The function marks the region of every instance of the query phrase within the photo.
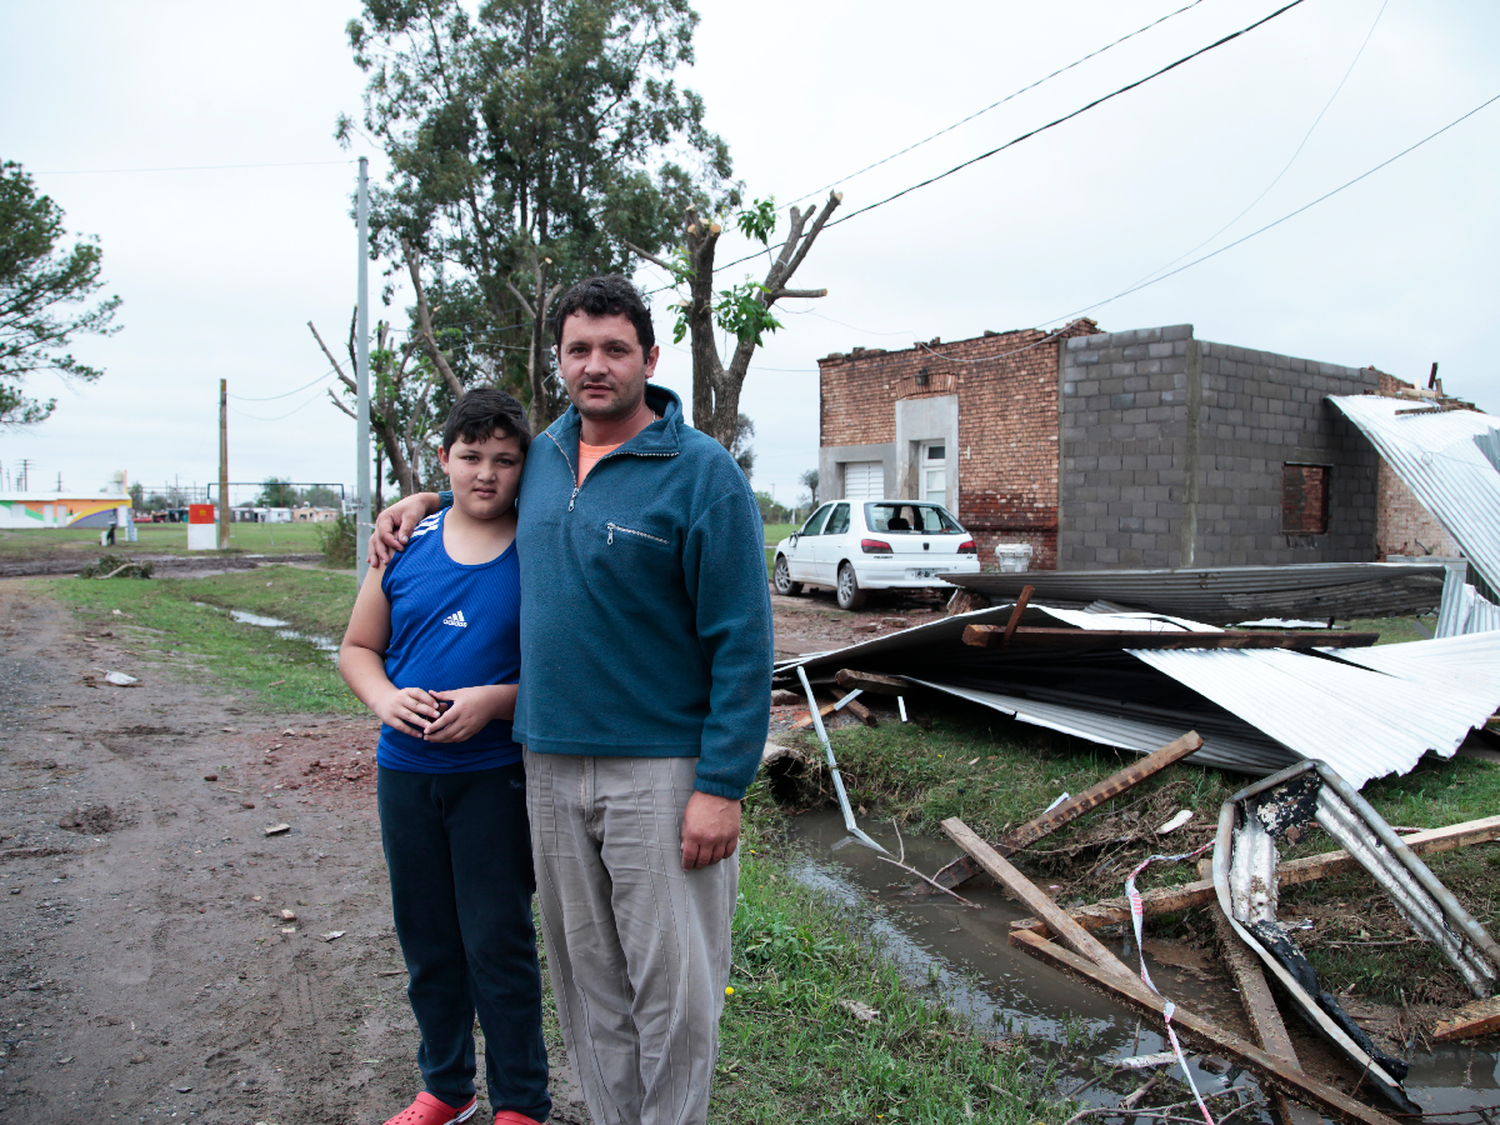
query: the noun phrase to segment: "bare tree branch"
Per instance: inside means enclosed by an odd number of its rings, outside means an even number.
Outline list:
[[[430,311],[415,254],[408,239],[402,238],[402,245],[404,256],[417,298],[418,323],[419,333],[428,354],[439,373],[448,385],[455,397],[461,396],[464,389],[436,342]]]

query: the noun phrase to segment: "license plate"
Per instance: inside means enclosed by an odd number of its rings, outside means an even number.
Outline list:
[[[935,577],[938,571],[930,568],[919,568],[915,569],[909,569],[907,573],[909,579],[930,579]]]

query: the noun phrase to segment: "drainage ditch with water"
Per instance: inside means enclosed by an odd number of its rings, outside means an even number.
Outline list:
[[[981,1033],[992,1038],[1024,1030],[1032,1037],[1059,1044],[1076,1039],[1079,1027],[1087,1031],[1094,1056],[1103,1063],[1169,1049],[1158,1029],[1131,1012],[1007,944],[1009,924],[1029,913],[993,887],[963,888],[962,894],[984,908],[976,911],[943,896],[913,900],[898,897],[912,879],[862,845],[836,846],[848,838],[838,810],[815,810],[793,818],[790,831],[801,847],[791,873],[804,884],[841,903],[866,905],[873,936],[915,985],[929,986]],[[1411,1069],[1404,1088],[1425,1113],[1456,1121],[1500,1122],[1500,1043],[1493,1037],[1403,1054]],[[1151,976],[1163,995],[1215,1023],[1234,1024],[1239,1000],[1236,993],[1207,985],[1190,972],[1147,959]],[[896,856],[904,843],[906,863],[930,874],[958,854],[951,841],[904,835],[899,841],[891,827],[863,821],[861,827]],[[1254,1080],[1235,1069],[1220,1074],[1199,1064],[1207,1061],[1189,1052],[1194,1081],[1205,1096]],[[1139,964],[1133,940],[1100,936],[1128,966]],[[1113,1104],[1113,1096],[1095,1086],[1080,1097],[1091,1104]],[[1153,939],[1146,919],[1146,941]]]

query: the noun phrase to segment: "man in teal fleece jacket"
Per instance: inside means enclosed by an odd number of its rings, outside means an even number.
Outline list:
[[[520,493],[517,547],[521,562],[522,668],[514,730],[526,749],[528,804],[547,958],[567,1052],[597,1125],[686,1125],[705,1121],[730,955],[730,928],[737,892],[740,801],[758,766],[768,727],[771,619],[758,506],[743,472],[719,443],[685,425],[678,397],[649,383],[659,356],[648,311],[628,280],[614,276],[583,281],[558,300],[554,328],[561,374],[573,406],[532,445]],[[438,498],[423,493],[383,513],[370,549],[393,548]]]

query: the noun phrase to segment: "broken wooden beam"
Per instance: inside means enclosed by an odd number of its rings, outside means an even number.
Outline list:
[[[802,730],[812,726],[814,721],[810,710],[808,715],[797,720],[787,729],[791,731]],[[818,714],[825,718],[831,715],[838,708],[838,702],[834,701],[821,705],[818,709]]]
[[[1181,1037],[1253,1072],[1267,1084],[1284,1090],[1329,1116],[1352,1125],[1397,1125],[1391,1117],[1350,1097],[1181,1006],[1176,1006],[1171,1023]],[[1028,930],[1012,931],[1010,941],[1027,953],[1082,980],[1103,988],[1120,1001],[1140,1012],[1158,1017],[1162,1016],[1164,1000],[1132,975],[1124,978],[1101,968],[1087,958]]]
[[[1449,1019],[1438,1021],[1431,1035],[1432,1040],[1451,1041],[1482,1036],[1500,1030],[1500,997],[1492,997],[1488,999],[1470,1002],[1459,1009]]]
[[[1130,650],[1199,650],[1280,648],[1295,651],[1308,651],[1319,648],[1369,647],[1379,638],[1375,633],[1293,632],[1219,632],[1099,630],[1027,626],[1017,626],[1012,632],[1009,626],[971,624],[964,628],[962,639],[965,644],[978,647],[1005,647],[1010,651],[1036,649],[1088,652]]]
[[[1415,854],[1427,855],[1500,839],[1500,815],[1400,836],[1403,842]],[[1156,888],[1142,893],[1142,904],[1145,916],[1161,915],[1201,905],[1215,899],[1216,893],[1212,882],[1201,880],[1179,886]],[[1278,885],[1288,886],[1355,869],[1359,864],[1347,851],[1339,850],[1281,863],[1277,869]],[[1131,921],[1128,901],[1122,897],[1092,904],[1070,911],[1070,916],[1083,927],[1092,931]],[[1037,918],[1025,918],[1012,922],[1010,927],[1038,932],[1045,928]]]
[[[835,675],[834,679],[840,686],[850,690],[859,689],[876,694],[895,695],[909,694],[916,686],[908,678],[845,669],[841,669]]]
[[[1110,976],[1133,980],[1132,972],[1092,935],[1070,919],[1067,913],[1012,865],[991,848],[957,817],[941,821],[942,830],[979,863],[981,867],[1042,918],[1057,937],[1078,954],[1088,959]]]
[[[865,725],[872,727],[878,725],[878,721],[870,709],[856,699],[846,696],[835,706],[847,710]]]
[[[1129,790],[1162,769],[1199,749],[1204,744],[1196,732],[1189,732],[1096,784],[1079,795],[1032,819],[990,846],[1001,856],[1007,856],[1044,837],[1063,825],[1102,803]],[[934,882],[950,890],[980,872],[980,865],[970,855],[962,855],[943,868],[934,876]],[[914,893],[922,893],[923,887],[913,888]]]
[[[1009,644],[1018,627],[1025,609],[1031,597],[1035,592],[1035,588],[1028,584],[1023,586],[1021,591],[1015,603],[1010,616],[1004,628],[1000,643],[1003,648]],[[964,637],[967,641],[967,629]]]

